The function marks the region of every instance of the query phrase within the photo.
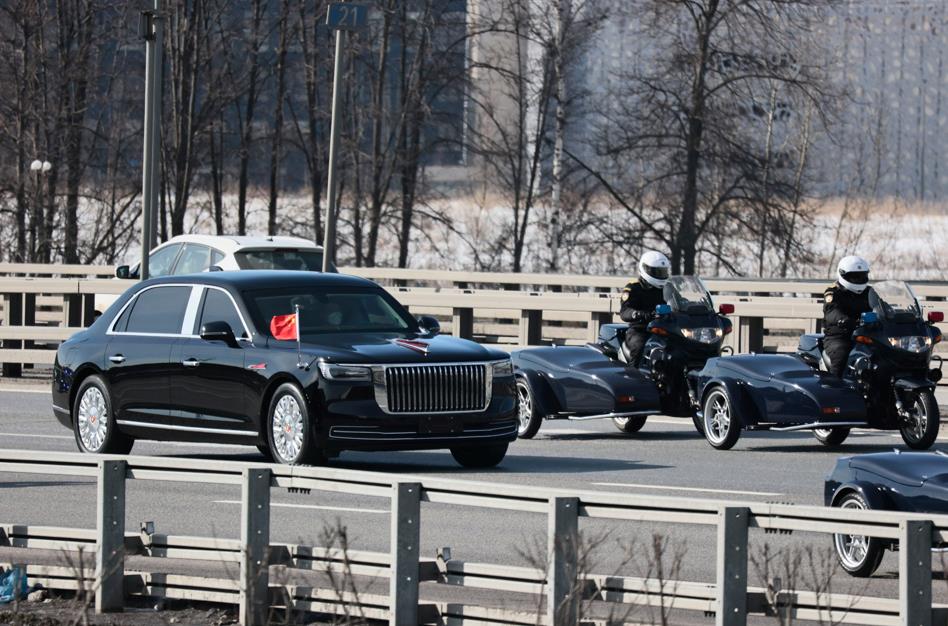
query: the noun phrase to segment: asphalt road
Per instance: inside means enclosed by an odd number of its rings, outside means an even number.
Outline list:
[[[636,435],[621,434],[607,421],[580,422],[546,421],[536,439],[514,443],[501,467],[487,472],[459,469],[448,452],[346,453],[332,463],[335,467],[511,483],[525,486],[571,488],[708,499],[822,504],[823,479],[840,455],[889,450],[903,445],[897,433],[865,431],[854,433],[840,450],[827,450],[806,433],[746,433],[732,451],[715,451],[695,431],[690,420],[655,417]],[[438,547],[450,546],[456,559],[503,564],[526,564],[545,542],[546,522],[544,516],[425,504],[422,519],[422,556],[434,557]],[[715,536],[713,529],[690,526],[585,521],[580,526],[586,537],[602,544],[590,557],[592,572],[604,574],[644,575],[653,534],[668,539],[667,554],[682,553],[681,580],[710,582],[714,580]],[[348,529],[351,549],[387,551],[390,531],[386,502],[374,498],[315,492],[305,495],[273,491],[272,540],[320,545],[326,530],[340,523]],[[127,527],[133,529],[146,520],[154,521],[160,533],[226,537],[239,537],[239,490],[227,486],[129,482]],[[94,527],[95,485],[87,480],[52,476],[0,474],[0,522],[83,527]],[[46,388],[0,387],[0,447],[57,451],[76,451],[72,434],[53,419]],[[771,535],[752,530],[752,560],[760,560],[765,544],[771,549],[804,553],[803,580],[811,579],[828,564],[829,536],[807,534]],[[259,462],[261,458],[253,447],[137,442],[133,454]],[[838,572],[833,575],[833,591],[894,597],[898,594],[897,555],[889,553],[876,577],[867,583]],[[948,601],[940,559],[935,555],[937,601]],[[763,583],[753,563],[750,568],[752,585]],[[948,429],[936,447],[948,450]]]

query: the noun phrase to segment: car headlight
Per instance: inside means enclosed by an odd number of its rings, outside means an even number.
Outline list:
[[[904,336],[900,337],[890,337],[889,342],[892,347],[914,353],[921,353],[930,349],[932,344],[931,338],[927,336]]]
[[[372,372],[371,368],[362,366],[333,364],[321,360],[318,365],[320,371],[324,378],[332,381],[355,382],[372,382]]]
[[[509,360],[500,361],[492,363],[492,372],[494,377],[498,377],[513,376],[513,367],[512,362]]]
[[[685,328],[681,329],[682,334],[685,338],[705,344],[713,344],[720,340],[723,336],[723,330],[719,327],[702,327],[700,328]]]

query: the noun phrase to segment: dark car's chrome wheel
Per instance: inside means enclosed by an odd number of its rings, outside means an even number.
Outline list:
[[[741,426],[733,412],[730,399],[724,387],[716,387],[707,394],[704,404],[703,419],[705,437],[710,444],[717,449],[731,449],[739,439]]]
[[[900,431],[904,442],[912,449],[924,450],[930,448],[935,442],[938,436],[940,421],[939,408],[931,391],[923,391],[916,395],[906,417],[900,427]]]
[[[538,413],[535,405],[532,390],[527,380],[522,377],[517,377],[517,384],[518,406],[518,437],[524,439],[529,439],[535,436],[541,426],[542,418]]]
[[[275,461],[284,464],[315,464],[324,460],[316,448],[308,409],[301,392],[292,384],[284,383],[275,392],[271,401],[268,416],[268,445]]]
[[[815,438],[823,445],[830,447],[841,445],[847,438],[850,433],[850,428],[838,427],[837,428],[815,429],[813,431]]]
[[[884,549],[880,540],[871,537],[859,535],[834,534],[834,547],[841,566],[850,574],[857,577],[867,577],[872,575],[878,567],[883,557]],[[855,492],[851,492],[842,497],[835,505],[840,508],[854,510],[866,510],[871,509],[861,495]]]
[[[109,391],[103,379],[94,374],[83,381],[76,395],[73,410],[74,435],[79,449],[84,452],[95,453],[127,454],[132,449],[133,439],[118,431],[113,414]]]

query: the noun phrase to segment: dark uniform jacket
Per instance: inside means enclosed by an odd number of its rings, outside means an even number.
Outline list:
[[[665,303],[663,289],[654,287],[635,278],[623,288],[621,299],[620,318],[631,325],[630,327],[637,330],[644,331],[653,316],[656,306]]]
[[[835,283],[824,291],[824,332],[826,337],[844,337],[848,338],[859,324],[861,314],[872,310],[869,301],[870,287],[859,294],[855,293]]]

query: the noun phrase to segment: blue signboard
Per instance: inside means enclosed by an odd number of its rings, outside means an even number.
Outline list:
[[[354,31],[362,28],[367,24],[368,10],[367,5],[345,2],[330,3],[327,18],[327,24],[332,28],[336,30],[341,30]]]

